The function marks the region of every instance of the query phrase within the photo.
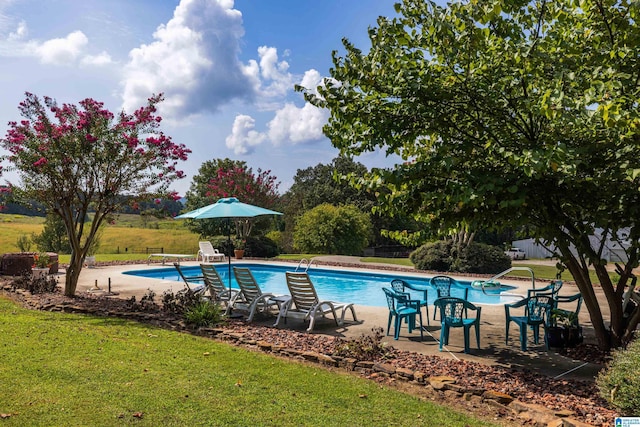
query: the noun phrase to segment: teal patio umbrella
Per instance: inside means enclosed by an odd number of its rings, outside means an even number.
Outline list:
[[[229,198],[220,198],[217,202],[180,215],[175,217],[175,219],[206,219],[215,218],[227,220],[228,234],[228,247],[230,247],[230,220],[236,218],[251,218],[264,215],[282,215],[282,213],[249,204],[243,203],[233,196]],[[231,288],[231,257],[228,253],[228,263],[229,285]]]

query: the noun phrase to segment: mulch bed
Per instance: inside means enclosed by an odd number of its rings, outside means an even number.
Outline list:
[[[594,381],[566,379],[553,379],[536,373],[499,366],[493,366],[467,361],[457,361],[405,351],[388,346],[386,356],[375,361],[415,371],[428,372],[430,376],[444,375],[456,378],[459,384],[471,388],[480,388],[505,393],[523,402],[539,404],[551,409],[571,413],[573,418],[597,426],[611,425],[616,414],[598,394]],[[330,355],[335,354],[337,339],[333,337],[249,324],[238,320],[231,320],[223,327],[227,332],[242,333],[245,337],[300,351],[311,351]],[[15,293],[4,292],[29,307],[36,309],[52,309],[61,305],[69,305],[91,314],[131,317],[131,303],[124,299],[100,297],[87,293],[71,298],[63,296],[60,292],[21,296]],[[573,358],[599,363],[607,359],[595,346],[582,346],[570,351]],[[176,329],[176,319],[161,312],[145,313],[144,320],[158,326]],[[503,411],[492,409],[497,413],[492,417],[508,422]],[[511,418],[512,425],[521,424],[525,421]],[[376,381],[389,382],[389,378],[377,377]],[[491,411],[488,404],[484,411]]]

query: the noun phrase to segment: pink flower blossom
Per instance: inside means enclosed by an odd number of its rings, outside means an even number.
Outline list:
[[[34,164],[32,165],[37,167],[46,165],[48,162],[46,158],[42,157],[40,159],[33,163]]]

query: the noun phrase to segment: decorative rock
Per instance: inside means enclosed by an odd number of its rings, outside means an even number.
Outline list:
[[[397,376],[403,379],[410,380],[408,381],[413,380],[414,376],[414,372],[412,370],[404,368],[396,368],[395,372]]]
[[[356,367],[367,369],[372,369],[374,365],[374,362],[368,361],[359,361],[358,363],[357,361]]]
[[[301,355],[303,356],[305,360],[314,361],[314,362],[318,360],[318,358],[319,354],[314,352],[305,352]]]
[[[344,358],[339,362],[339,366],[343,367],[348,370],[354,370],[355,367],[357,362],[357,359],[353,358]]]
[[[378,372],[384,373],[389,375],[393,375],[396,371],[396,368],[392,365],[390,364],[378,363],[373,366],[374,370]]]
[[[504,404],[496,400],[492,399],[484,399],[484,402],[489,405],[503,410],[506,411],[513,412],[511,409]]]
[[[440,390],[444,389],[445,384],[453,384],[457,382],[455,378],[447,376],[433,376],[428,378],[429,384],[436,390]]]
[[[318,354],[318,362],[324,365],[333,366],[338,366],[338,362],[330,356],[322,354]]]
[[[554,411],[554,414],[559,417],[563,418],[570,417],[573,415],[575,415],[575,412],[570,410],[564,409],[565,410],[560,410]]]
[[[266,351],[271,351],[273,346],[272,345],[271,343],[264,341],[257,341],[256,344],[261,350]]]
[[[450,383],[446,383],[442,386],[444,390],[449,390],[454,391],[458,393],[463,394],[467,392],[466,388],[457,384]]]
[[[482,395],[483,398],[487,399],[494,400],[504,405],[507,405],[514,401],[513,397],[507,394],[495,391],[490,390],[486,390]]]
[[[421,371],[417,371],[415,372],[414,373],[414,380],[420,383],[424,383],[425,381],[426,375],[427,374]]]

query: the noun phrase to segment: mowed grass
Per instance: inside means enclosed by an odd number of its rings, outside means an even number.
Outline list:
[[[38,426],[45,425],[86,426],[117,426],[121,425],[162,426],[204,425],[211,426],[369,426],[373,425],[452,426],[473,426],[492,425],[420,398],[389,389],[358,377],[281,359],[204,338],[162,329],[119,319],[26,310],[0,296],[0,385],[0,410],[3,426]]]

